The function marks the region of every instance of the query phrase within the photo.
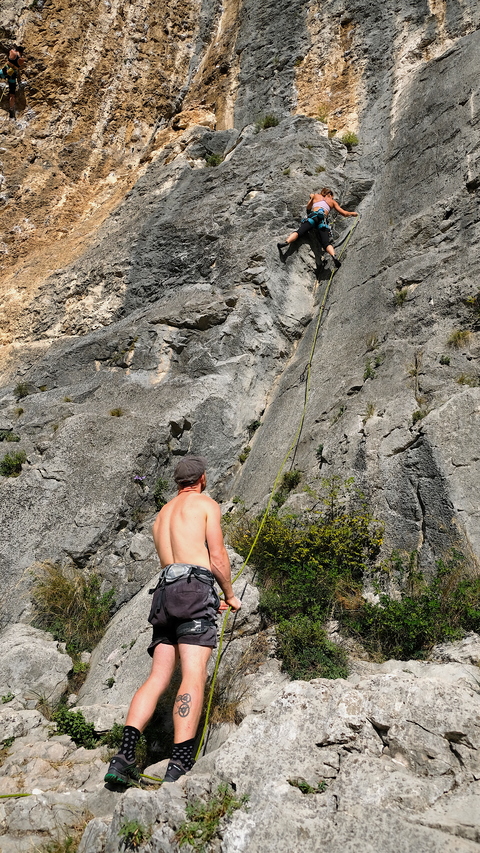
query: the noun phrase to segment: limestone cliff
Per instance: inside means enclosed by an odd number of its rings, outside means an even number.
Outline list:
[[[2,428],[17,434],[28,457],[21,476],[2,481],[3,578],[6,589],[23,588],[25,570],[36,560],[73,558],[82,566],[93,560],[107,581],[118,550],[115,537],[133,536],[153,507],[145,497],[159,475],[168,476],[176,454],[200,449],[211,459],[211,486],[218,497],[241,496],[249,506],[263,504],[297,423],[303,372],[328,269],[318,271],[307,244],[281,266],[274,243],[299,221],[307,195],[319,181],[332,183],[343,205],[363,214],[330,295],[314,359],[310,401],[295,463],[312,485],[325,473],[354,474],[387,527],[387,546],[418,551],[423,568],[456,545],[474,560],[478,557],[478,323],[476,272],[478,268],[478,10],[475,5],[364,2],[348,6],[342,1],[289,8],[281,3],[176,4],[39,2],[29,5],[17,0],[6,5],[2,39],[24,41],[29,59],[16,122],[2,115]],[[237,459],[257,420],[263,419],[243,469]],[[146,577],[134,569],[115,577],[136,591]],[[25,607],[21,594],[8,602],[6,619],[17,619]],[[269,113],[281,123],[258,133],[252,123]],[[338,141],[344,131],[357,132],[360,143],[350,151]],[[323,445],[323,469],[318,470],[318,445]],[[224,162],[208,167],[212,154]]]
[[[200,0],[170,3],[76,0],[5,0],[0,41],[24,43],[28,59],[15,122],[8,118],[7,98],[0,101],[1,336],[0,458],[13,448],[27,454],[20,476],[0,478],[2,534],[0,574],[4,596],[0,625],[29,621],[31,571],[39,560],[61,561],[96,570],[121,604],[134,600],[157,569],[149,535],[157,479],[170,477],[177,457],[191,450],[209,456],[209,488],[220,501],[239,496],[253,512],[264,506],[282,460],[298,427],[316,318],[331,272],[306,241],[281,264],[275,244],[299,222],[311,189],[331,184],[343,207],[361,214],[330,291],[312,363],[310,394],[294,465],[304,473],[299,492],[334,473],[355,478],[386,527],[386,547],[417,552],[424,570],[456,546],[476,569],[479,557],[479,420],[479,114],[478,68],[480,9],[472,0],[394,0],[332,0],[289,5],[283,0]],[[281,708],[293,713],[306,702],[320,714],[327,696],[334,730],[318,736],[337,786],[321,807],[330,853],[339,849],[398,850],[398,833],[406,840],[403,849],[448,850],[454,833],[458,851],[478,849],[478,829],[463,810],[478,802],[478,765],[472,719],[478,712],[475,670],[469,671],[456,716],[429,718],[429,698],[452,709],[459,696],[457,670],[444,692],[442,675],[427,669],[400,676],[406,711],[391,706],[389,672],[373,670],[350,685],[290,687],[265,714],[270,727],[266,747],[275,740]],[[288,799],[293,829],[274,849],[297,849],[306,823],[312,846],[318,830],[315,802],[290,791],[280,756],[269,825],[276,825],[279,804]],[[110,832],[104,821],[90,827],[84,850],[118,850],[118,822],[130,814],[155,817],[153,797],[133,794],[118,809]],[[205,773],[240,784],[244,743],[259,755],[257,726],[247,720],[225,756],[205,759]],[[238,818],[224,850],[255,850],[268,794],[255,788],[254,817]],[[369,798],[351,805],[362,780],[378,772],[378,810],[371,832],[386,846],[377,849],[366,824],[354,827]],[[34,731],[48,728],[35,710],[19,706],[20,722],[4,714],[13,734],[26,739],[21,760],[28,764]],[[96,792],[102,762],[84,772],[82,755],[76,756],[72,784]],[[72,745],[43,745],[37,761],[70,761]],[[1,824],[21,825],[30,807],[9,806],[0,813]],[[171,850],[174,817],[159,828],[154,850]],[[315,733],[311,715],[301,733],[305,754]],[[384,794],[387,777],[402,782],[401,793]],[[340,242],[352,221],[338,218],[335,228]],[[358,146],[342,144],[343,133],[358,134]],[[55,824],[46,796],[42,820]],[[388,710],[374,718],[370,703]],[[202,779],[190,786],[192,795],[202,790]],[[420,790],[417,806],[412,800],[412,784]],[[280,122],[263,128],[267,114]],[[434,805],[445,794],[446,812]]]

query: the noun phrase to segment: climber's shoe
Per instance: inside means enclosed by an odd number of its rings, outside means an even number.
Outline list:
[[[168,783],[176,781],[187,772],[187,769],[179,759],[175,759],[175,761],[171,760],[168,765],[166,773],[163,781]]]
[[[140,780],[140,772],[135,761],[129,763],[124,755],[120,753],[112,757],[107,773],[105,774],[104,781],[116,784],[131,785],[138,784]]]

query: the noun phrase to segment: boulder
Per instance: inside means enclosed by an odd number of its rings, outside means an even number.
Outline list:
[[[60,644],[54,640],[51,634],[34,628],[28,625],[19,623],[9,627],[0,634],[0,656],[2,663],[0,678],[0,694],[5,695],[9,693],[31,700],[43,699],[54,706],[67,687],[68,677],[73,665],[70,657],[60,648]]]

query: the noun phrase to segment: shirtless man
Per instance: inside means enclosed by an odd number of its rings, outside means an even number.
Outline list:
[[[325,186],[319,191],[310,195],[307,207],[308,218],[302,221],[300,227],[289,235],[283,243],[277,243],[281,259],[285,262],[285,257],[282,253],[282,248],[291,244],[310,230],[316,227],[318,236],[323,250],[331,256],[334,264],[337,269],[341,266],[341,262],[335,255],[335,250],[332,243],[331,230],[327,221],[328,214],[333,209],[344,217],[359,216],[356,211],[350,212],[342,209],[334,198],[333,190]]]
[[[111,761],[104,781],[125,784],[140,777],[135,762],[135,748],[141,734],[154,713],[158,700],[170,683],[176,664],[180,659],[182,680],[173,708],[174,738],[173,753],[164,779],[165,783],[175,781],[193,766],[193,748],[202,708],[208,661],[216,642],[216,610],[239,610],[242,602],[233,594],[230,563],[224,544],[220,523],[220,507],[214,500],[203,494],[206,487],[205,458],[196,456],[186,456],[176,466],[174,476],[179,493],[161,509],[153,526],[153,538],[163,571],[154,594],[149,619],[153,626],[153,635],[148,651],[153,658],[151,672],[147,680],[134,695],[128,712],[120,751]],[[224,593],[225,601],[221,603],[214,589],[214,577]]]

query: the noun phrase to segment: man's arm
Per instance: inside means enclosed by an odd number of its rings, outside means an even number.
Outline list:
[[[234,594],[231,579],[231,570],[230,563],[223,540],[223,536],[220,523],[221,515],[220,508],[216,502],[212,500],[207,509],[206,530],[206,538],[210,559],[210,567],[225,596],[226,603],[235,611],[241,609],[241,601]]]

